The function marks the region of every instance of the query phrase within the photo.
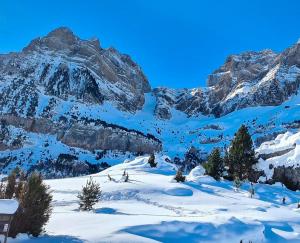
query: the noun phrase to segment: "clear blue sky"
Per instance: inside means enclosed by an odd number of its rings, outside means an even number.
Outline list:
[[[130,54],[134,60],[138,62],[144,71],[153,87],[161,86],[180,87],[194,87],[205,86],[207,75],[220,66],[228,55],[248,50],[259,50],[269,48],[279,52],[294,43],[300,38],[300,1],[296,0],[244,0],[218,1],[184,0],[180,1],[172,0],[70,0],[0,0],[0,53],[21,50],[33,38],[47,34],[51,30],[60,26],[70,27],[74,32],[82,38],[98,37],[103,47],[114,46],[122,52]]]

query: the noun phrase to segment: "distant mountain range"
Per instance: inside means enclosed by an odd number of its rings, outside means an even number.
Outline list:
[[[35,39],[19,53],[0,54],[0,114],[1,118],[0,145],[0,170],[5,173],[18,165],[28,170],[37,169],[43,171],[49,177],[53,177],[87,173],[138,155],[155,152],[167,154],[171,159],[183,164],[194,163],[187,159],[192,152],[197,158],[196,163],[202,162],[213,147],[222,147],[228,145],[234,133],[242,123],[248,125],[257,148],[265,141],[271,140],[281,133],[294,132],[300,127],[298,93],[300,82],[300,42],[278,54],[268,49],[258,52],[251,51],[228,57],[223,65],[207,77],[207,87],[190,89],[152,88],[142,70],[128,55],[122,54],[114,48],[103,49],[98,39],[82,40],[69,29],[62,27],[54,30],[44,37]],[[187,164],[186,168],[194,167]]]

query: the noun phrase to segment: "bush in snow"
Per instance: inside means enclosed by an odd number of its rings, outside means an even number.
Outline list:
[[[177,182],[184,182],[186,178],[187,177],[183,176],[182,170],[179,169],[176,174],[174,178]]]
[[[49,219],[52,209],[51,205],[52,197],[49,191],[49,187],[43,183],[41,175],[37,173],[32,173],[25,181],[25,177],[20,177],[16,187],[14,193],[20,204],[20,205],[12,221],[9,234],[11,237],[15,237],[19,233],[25,233],[30,234],[36,237],[43,231],[43,227]]]
[[[150,165],[150,167],[154,168],[155,166],[156,168],[157,164],[155,161],[155,155],[152,153],[149,158],[148,161],[148,162]]]
[[[222,157],[221,159],[220,150],[217,148],[211,152],[211,153],[208,158],[208,160],[206,164],[204,164],[205,169],[207,174],[213,177],[214,179],[219,180],[222,175],[224,171],[224,165]]]
[[[254,186],[252,182],[250,182],[250,187],[249,191],[251,199],[253,197],[255,193]]]
[[[101,195],[100,184],[96,182],[90,177],[86,184],[82,189],[81,193],[79,193],[77,197],[79,198],[79,209],[84,210],[92,210],[93,206],[98,202],[99,202]]]
[[[255,153],[252,140],[247,128],[244,124],[239,129],[235,135],[234,139],[232,140],[231,145],[229,149],[228,157],[226,161],[228,164],[228,173],[231,178],[235,175],[239,177],[240,180],[246,179],[250,179],[252,171],[252,166],[257,163],[257,159],[255,157]]]
[[[238,176],[236,176],[233,183],[234,186],[236,191],[239,191],[240,186],[241,188],[242,183]]]
[[[124,177],[124,182],[128,182],[129,180],[129,176],[128,171]]]

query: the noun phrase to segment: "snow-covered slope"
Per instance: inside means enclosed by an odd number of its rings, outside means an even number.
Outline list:
[[[46,183],[50,185],[54,196],[53,206],[54,210],[50,220],[46,227],[46,235],[36,239],[30,239],[30,242],[225,242],[287,242],[299,242],[300,236],[299,209],[296,209],[299,196],[299,192],[292,192],[277,185],[255,184],[255,197],[251,199],[248,192],[249,184],[244,184],[238,192],[234,190],[231,182],[224,181],[218,182],[207,176],[203,176],[200,168],[193,170],[186,183],[177,183],[173,181],[175,171],[173,165],[165,162],[166,157],[158,157],[158,168],[151,168],[147,163],[148,157],[137,157],[137,158],[112,167],[98,174],[92,175],[93,179],[101,184],[102,195],[101,202],[97,203],[93,212],[84,212],[78,211],[78,200],[76,196],[87,180],[89,176],[64,179],[47,180]],[[14,240],[10,238],[10,242],[24,242],[28,241],[28,236],[19,236]],[[129,182],[124,182],[122,176],[124,169],[129,175]],[[286,196],[286,204],[282,205],[282,196]],[[108,179],[108,174],[112,177],[112,181]]]
[[[268,180],[272,182],[273,181],[279,181],[287,183],[290,188],[295,189],[299,189],[300,179],[300,139],[300,132],[288,132],[278,135],[274,140],[267,142],[263,143],[257,150],[260,155],[259,162],[256,169],[265,171],[265,178],[261,178],[262,181]]]

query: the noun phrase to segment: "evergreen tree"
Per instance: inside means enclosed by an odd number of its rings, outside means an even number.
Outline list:
[[[6,188],[3,182],[0,182],[0,199],[5,199],[6,198],[5,193],[6,195],[5,191],[6,193]]]
[[[15,190],[15,197],[18,198],[19,198],[22,191],[26,182],[26,177],[24,172],[22,171],[20,171],[19,176],[17,182],[17,184]]]
[[[148,162],[152,168],[156,167],[157,165],[157,163],[155,161],[155,155],[152,153],[149,158],[148,161]]]
[[[205,167],[207,174],[211,176],[217,180],[219,180],[223,173],[224,169],[224,165],[223,160],[221,157],[220,150],[217,148],[213,150],[209,156],[208,159],[207,164],[206,162]]]
[[[257,159],[255,158],[255,154],[251,137],[246,126],[242,125],[235,135],[230,147],[228,157],[228,170],[229,176],[233,177],[233,174],[237,176],[242,180],[248,178],[250,179],[250,175],[252,171],[252,166],[257,163]]]
[[[8,176],[7,183],[5,193],[5,198],[10,199],[12,198],[15,192],[16,182],[16,173],[14,171]]]
[[[183,176],[182,170],[179,169],[176,174],[174,178],[177,182],[184,182],[186,178],[187,177]]]
[[[27,179],[26,181],[18,181],[23,184],[19,187],[19,191],[16,195],[18,200],[19,200],[20,206],[15,215],[12,221],[9,234],[10,236],[15,237],[19,233],[25,233],[30,234],[36,237],[43,231],[43,227],[49,219],[52,209],[51,205],[52,197],[49,191],[49,187],[43,183],[41,175],[37,173],[32,173]]]
[[[82,193],[78,194],[79,201],[80,199],[79,206],[80,204],[79,208],[82,210],[92,210],[93,206],[100,200],[101,194],[100,185],[91,178],[93,177],[90,177],[86,184],[82,189]]]

